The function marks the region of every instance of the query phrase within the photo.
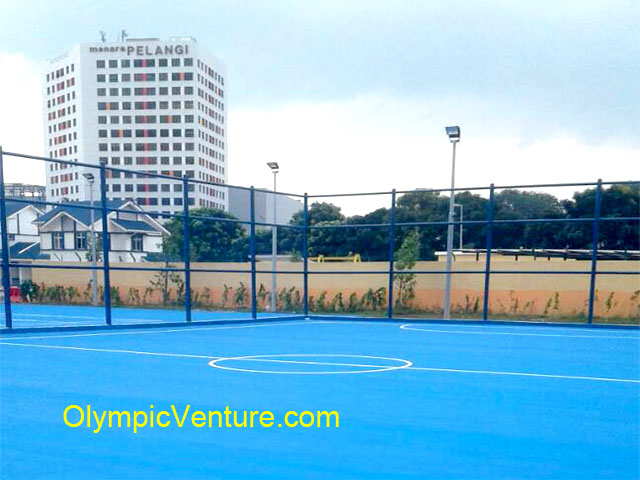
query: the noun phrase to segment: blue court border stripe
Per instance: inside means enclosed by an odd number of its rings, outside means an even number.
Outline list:
[[[258,324],[267,323],[271,321],[296,321],[310,319],[302,315],[293,315],[289,316],[261,317],[254,319],[228,319],[195,321],[188,323],[184,321],[122,324],[118,324],[108,325],[104,324],[98,325],[80,325],[51,327],[34,327],[0,328],[0,336],[15,335],[26,333],[75,332],[73,331],[112,330],[139,329],[155,328],[178,327],[192,327],[218,325],[231,325]],[[101,317],[95,317],[99,320]]]

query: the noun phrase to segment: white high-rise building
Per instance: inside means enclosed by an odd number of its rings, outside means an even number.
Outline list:
[[[210,54],[191,37],[175,37],[165,41],[154,39],[128,39],[124,42],[79,44],[67,53],[51,61],[43,75],[45,150],[50,157],[98,165],[103,158],[109,166],[142,172],[150,172],[223,184],[227,184],[226,105],[226,68],[219,58]],[[131,199],[149,211],[172,213],[183,211],[181,182],[112,171],[107,181],[109,199]],[[84,171],[92,171],[98,181],[98,169],[46,163],[46,193],[48,200],[89,200],[89,191]],[[194,207],[209,207],[228,210],[227,188],[200,184],[190,184],[189,203]]]

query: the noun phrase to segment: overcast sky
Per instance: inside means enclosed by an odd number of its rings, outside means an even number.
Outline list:
[[[145,1],[36,0],[0,2],[0,63],[3,73],[0,83],[0,142],[5,150],[44,154],[39,73],[44,62],[70,49],[75,43],[99,40],[99,30],[106,30],[109,40],[116,40],[120,28],[135,37],[190,35],[223,58],[228,66],[228,109],[229,183],[262,186],[271,184],[265,161],[280,162],[279,189],[309,193],[447,187],[450,173],[450,149],[443,126],[458,123],[462,129],[457,178],[458,186],[527,183],[633,179],[640,177],[640,8],[637,1],[455,1],[385,0]],[[44,170],[10,161],[6,175],[8,181],[44,182]],[[367,204],[343,204],[349,213],[385,204],[371,200]]]

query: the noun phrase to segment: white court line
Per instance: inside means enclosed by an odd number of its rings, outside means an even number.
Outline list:
[[[416,324],[407,323],[399,326],[402,329],[408,330],[425,331],[439,333],[474,334],[483,335],[503,335],[526,336],[540,336],[578,338],[602,338],[631,339],[640,340],[640,335],[636,334],[624,335],[582,335],[560,334],[525,333],[509,332],[494,332],[488,331],[501,328],[520,329],[529,327],[537,329],[561,329],[572,331],[574,327],[560,327],[536,325],[509,326],[497,325],[471,325],[453,324],[449,325],[416,323]],[[396,327],[397,323],[384,322],[380,321],[376,322],[367,320],[355,321],[350,320],[346,321],[314,320],[315,323],[338,324],[351,324],[356,325]],[[434,327],[441,326],[445,328],[481,328],[487,330],[484,332],[469,331],[459,330],[442,330]],[[593,330],[576,327],[576,331],[583,332],[593,332]],[[429,329],[420,328],[421,325],[428,326],[435,326]]]
[[[543,374],[519,372],[493,371],[456,369],[423,367],[409,367],[415,370],[442,372],[464,373],[471,374],[493,375],[506,376],[512,376],[535,377],[548,378],[567,379],[584,380],[608,382],[615,382],[640,384],[640,380],[630,379],[622,379],[606,377],[573,376],[569,375]]]
[[[412,365],[401,370],[412,370],[438,372],[460,373],[488,375],[529,377],[540,378],[549,378],[606,382],[640,384],[640,380],[605,377],[576,376],[566,375],[546,374],[519,372],[496,371],[474,370],[442,368],[430,367],[417,367]],[[90,351],[106,353],[119,353],[154,356],[196,358],[213,360],[226,358],[227,359],[234,359],[229,357],[220,357],[199,355],[138,351],[132,350],[102,349],[84,347],[62,346],[39,344],[33,344],[11,343],[5,342],[0,345],[69,350],[82,351]],[[380,364],[380,368],[389,367]]]
[[[494,335],[517,336],[553,337],[570,338],[585,338],[608,339],[623,339],[640,340],[640,336],[631,336],[595,335],[573,335],[553,334],[531,333],[502,332],[482,331],[469,331],[447,330],[420,328],[411,324],[405,324],[400,326],[400,329],[407,330],[436,333],[445,333],[463,335]]]
[[[34,318],[59,318],[78,319],[85,320],[104,321],[105,316],[89,316],[67,315],[63,313],[55,315],[49,314],[24,314],[14,313],[12,316],[21,321],[41,321]],[[113,318],[122,321],[146,322],[150,321],[149,319],[139,318],[123,318],[115,317]],[[161,321],[170,321],[174,319],[168,319],[166,320],[158,320]],[[2,314],[3,317],[6,314]],[[34,320],[28,320],[32,318]]]
[[[640,341],[640,335],[581,335],[559,334],[525,333],[488,331],[500,328],[518,328],[529,327],[529,325],[518,326],[514,327],[503,327],[499,325],[447,325],[446,328],[458,327],[467,328],[483,328],[487,330],[483,331],[445,330],[434,328],[420,328],[421,325],[429,326],[431,324],[404,324],[399,327],[404,330],[411,330],[438,333],[467,334],[470,335],[500,335],[523,336],[557,337],[576,338],[595,338],[618,339],[631,339]],[[389,323],[361,321],[320,321],[316,320],[315,323],[336,324],[351,324],[369,326],[387,326],[396,327],[398,324]],[[532,328],[546,328],[533,325]],[[547,327],[550,328],[564,328],[562,327]],[[579,331],[588,331],[582,329]]]
[[[41,344],[30,344],[18,343],[2,342],[0,345],[6,345],[26,347],[42,348],[55,349],[98,352],[107,353],[120,353],[141,355],[158,356],[177,357],[194,358],[215,359],[220,357],[201,355],[182,354],[170,353],[152,352],[131,350],[115,349],[107,349],[83,347],[53,345]]]
[[[182,327],[171,329],[151,329],[142,331],[137,329],[125,330],[114,332],[82,333],[76,334],[52,335],[26,336],[15,337],[20,340],[25,339],[39,339],[84,337],[99,336],[128,335],[157,334],[175,332],[190,332],[208,330],[217,330],[238,329],[282,326],[311,324],[316,322],[309,320],[302,320],[300,321],[294,321],[266,323],[262,324],[213,326],[209,327],[198,325],[197,320],[190,325],[186,325]],[[199,328],[184,328],[191,326]],[[0,338],[0,345],[4,343]]]

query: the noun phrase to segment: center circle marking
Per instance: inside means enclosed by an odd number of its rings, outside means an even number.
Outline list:
[[[310,375],[358,374],[365,373],[374,373],[404,369],[410,367],[414,364],[408,360],[389,357],[343,354],[271,354],[267,355],[253,355],[247,356],[225,357],[212,360],[208,362],[210,366],[215,368],[232,371],[271,374]],[[235,361],[246,361],[286,363],[304,365],[330,365],[350,367],[364,367],[358,370],[332,371],[291,371],[269,370],[242,368],[225,365],[223,364]],[[294,360],[301,357],[310,359],[317,358],[346,358],[370,360],[379,360],[397,362],[397,365],[375,365],[358,363],[358,362],[349,363],[342,361],[328,362],[324,361],[302,360]]]

